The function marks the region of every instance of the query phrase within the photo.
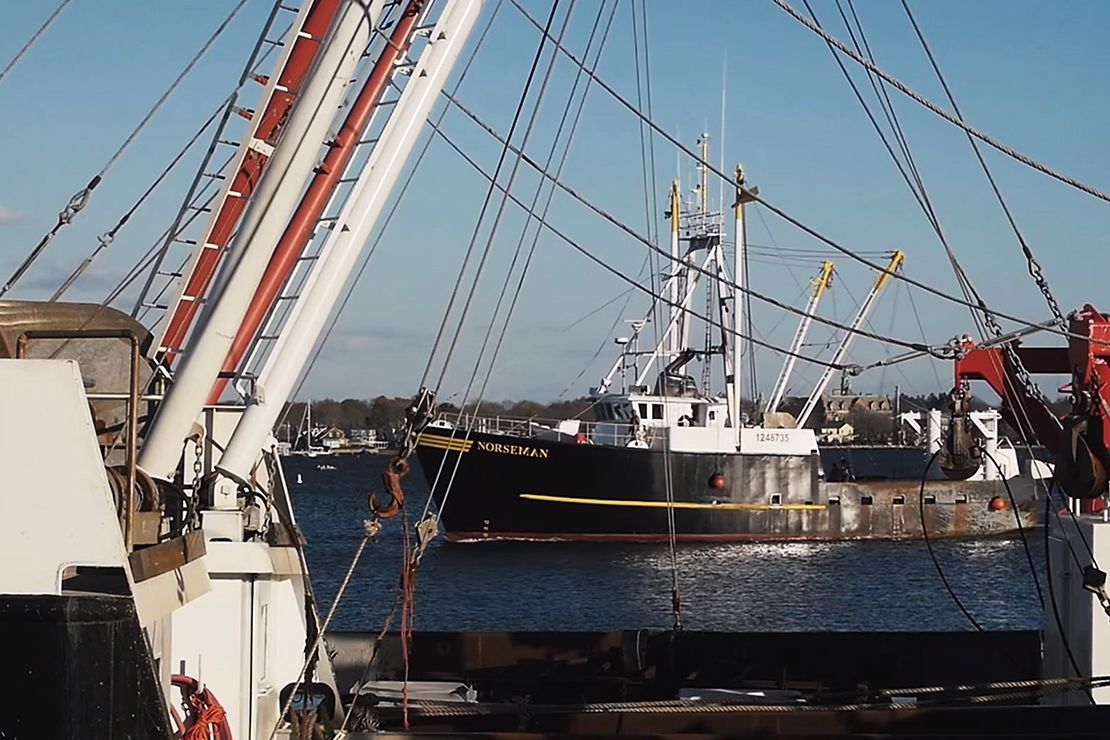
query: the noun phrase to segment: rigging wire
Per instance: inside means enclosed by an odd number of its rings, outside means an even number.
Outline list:
[[[968,141],[1015,236],[1026,259],[1028,270],[1049,307],[1057,327],[1066,328],[1067,324],[1040,265],[1024,237],[974,137],[965,129]],[[901,0],[903,8],[926,55],[954,111],[962,118],[957,102],[921,29],[906,0]],[[1044,403],[1043,394],[1031,379],[1020,358],[1011,344],[1005,344],[1006,352],[1030,395]],[[1024,406],[1018,401],[1019,410],[1024,418],[1024,424],[1018,423],[1018,429],[1028,453],[1033,456],[1029,436],[1034,429]],[[1068,507],[1073,523],[1090,557],[1094,561],[1093,551],[1085,535],[1079,527],[1073,511]],[[1012,396],[1017,397],[1014,381],[1004,368],[997,367]],[[996,338],[1000,333],[1000,328],[988,314],[985,318]],[[1081,565],[1070,540],[1066,542],[1077,565]],[[1046,497],[1051,499],[1051,490],[1041,481]],[[1058,523],[1061,516],[1056,512]],[[861,37],[864,32],[860,26]]]
[[[58,215],[58,220],[16,269],[0,289],[0,298],[11,289],[39,258],[62,229],[73,221],[89,202],[92,193],[135,139],[154,117],[195,66],[204,56],[243,7],[247,0],[239,0],[224,19],[189,62],[147,112],[119,147],[88,184],[72,196],[69,202]]]
[[[1031,578],[1037,594],[1038,601],[1043,609],[1044,606],[1044,597],[1036,567],[1029,544],[1025,528],[1021,520],[1021,513],[1009,482],[1002,468],[994,456],[984,448],[983,452],[996,471],[1004,486],[1012,510],[1029,567]]]
[[[291,691],[283,704],[273,727],[268,736],[269,740],[274,740],[278,730],[287,715],[292,704],[296,698],[302,684],[306,679],[310,667],[315,662],[322,647],[324,647],[325,634],[347,589],[351,582],[357,566],[369,542],[374,534],[367,522],[363,535],[357,547],[347,571],[340,585],[324,620],[317,631],[316,638],[304,661]]]
[[[565,333],[607,308],[621,299],[632,294],[633,289],[629,288],[609,299],[599,306],[592,309],[561,329],[561,333]]]
[[[555,188],[549,188],[542,212],[536,217],[536,207],[547,182],[542,178],[537,186],[531,205],[526,210],[526,218],[513,260],[515,264],[532,219],[536,219],[538,224],[495,345],[473,409],[469,414],[470,420],[466,430],[466,439],[470,435],[503,344],[537,246],[540,234],[554,197]],[[458,425],[464,415],[474,379],[481,363],[513,270],[511,265],[509,270],[476,362],[474,372],[467,386],[451,437],[456,437]],[[576,75],[548,154],[545,169],[549,168],[558,150],[560,140],[582,79],[581,70]],[[567,161],[574,136],[577,130],[589,91],[589,80],[578,101],[574,118],[570,125],[557,168],[560,174]],[[598,63],[609,35],[619,2],[614,2],[595,54],[594,67]],[[457,474],[462,458],[457,458],[438,510],[437,517],[441,515]],[[585,56],[589,57],[604,9],[604,4],[600,4],[586,47]],[[444,456],[435,480],[437,484],[447,456]],[[550,64],[554,65],[555,57],[554,53]],[[514,197],[513,204],[520,204]],[[507,185],[503,192],[509,193]],[[434,483],[431,490],[437,489]]]
[[[675,518],[673,474],[669,439],[665,439],[663,446],[664,486],[667,505],[666,514],[668,530],[668,549],[670,561],[672,627],[675,632],[682,630],[682,610],[677,558],[677,531]],[[658,247],[658,206],[655,186],[656,176],[653,135],[647,130],[647,148],[651,151],[645,151],[645,127],[642,120],[638,120],[641,165],[644,184],[645,225],[647,238]],[[646,98],[648,117],[652,117],[649,43],[646,6],[641,0],[642,40],[646,97],[642,95],[640,67],[640,42],[635,0],[630,3],[631,14],[637,106],[642,107]],[[652,326],[656,347],[660,344],[659,328],[661,324],[659,300],[651,303]],[[659,276],[657,266],[662,262],[654,250],[648,253],[652,291],[656,291],[656,281]],[[665,370],[662,353],[655,353],[657,377],[662,378]],[[670,404],[664,404],[664,424],[669,425]],[[668,255],[668,274],[676,269]],[[661,382],[661,389],[666,396],[666,379]],[[713,283],[707,282],[707,296]],[[702,390],[708,394],[708,383]],[[707,332],[712,329],[707,323]],[[658,292],[664,291],[661,285]]]
[[[433,134],[428,134],[407,175],[383,220],[354,277],[346,287],[344,295],[315,348],[290,397],[294,398],[298,395],[346,307],[355,289],[386,234],[389,226],[423,162],[435,137]],[[470,72],[474,62],[503,6],[505,0],[497,0],[467,60],[453,86],[453,93],[457,93]],[[434,124],[429,117],[428,124],[433,131],[442,123],[450,106],[444,105]],[[284,422],[293,404],[287,404],[279,419],[278,425]]]
[[[101,302],[101,307],[106,307],[113,302],[154,263],[163,240],[169,236],[172,227],[168,227],[155,240],[143,255],[109,292]],[[213,203],[218,193],[213,191],[202,204],[186,219],[181,224],[174,236],[176,238],[202,213]],[[202,188],[190,203],[191,207],[195,207],[208,190]],[[155,295],[153,300],[157,301],[169,288],[168,282],[159,293]],[[178,271],[184,268],[183,263]],[[189,261],[187,256],[184,261]]]
[[[509,200],[509,196],[519,170],[521,155],[531,136],[555,66],[557,55],[552,51],[523,134],[520,149],[514,151],[514,161],[505,187],[497,190],[501,197],[485,245],[437,380],[434,393],[438,394],[445,379],[449,363],[462,333],[466,317],[474,297],[497,232]],[[524,238],[544,184],[541,180],[532,205],[527,210],[527,218],[511,264],[505,278],[465,390],[451,435],[454,439],[476,381],[516,265],[522,250]],[[522,111],[530,92],[534,77],[546,46],[546,39],[541,38],[531,70],[521,93],[518,114]],[[485,389],[505,333],[503,328],[473,410],[470,415],[473,420],[481,406]],[[437,511],[437,518],[441,516],[461,462],[461,456],[457,456]],[[577,0],[572,0],[559,29],[558,41],[563,39]],[[449,456],[444,454],[429,490],[437,490]],[[554,0],[548,20],[549,27],[557,15],[559,0]],[[423,518],[427,516],[434,499],[431,495],[426,503]],[[483,219],[479,217],[472,238],[477,237]],[[467,426],[465,439],[469,439],[473,423]],[[501,153],[506,154],[510,151],[507,139]],[[573,99],[569,98],[563,122]],[[556,148],[554,143],[549,158],[553,156]],[[526,270],[521,275],[522,283]],[[465,269],[465,262],[459,276]]]
[[[0,72],[0,82],[7,75],[30,50],[39,39],[52,25],[71,0],[63,0],[60,3],[15,55],[5,66]]]
[[[597,257],[550,223],[541,221],[543,227],[573,249],[604,270],[651,298],[679,308],[692,317],[711,322],[720,329],[721,324],[715,320],[691,309],[683,308],[680,303],[669,301],[665,296],[654,293],[635,279]],[[820,361],[733,329],[729,330],[733,335],[783,355],[792,356],[809,363],[840,370],[855,369],[852,365]],[[488,173],[443,131],[441,127],[437,125],[432,127],[434,132],[473,168],[487,180],[492,181],[492,174]],[[510,200],[521,209],[527,209],[527,205],[514,196],[510,195]]]
[[[448,93],[442,92],[444,96],[480,127],[497,140],[505,144],[542,177],[549,180],[577,201],[651,250],[670,258],[670,255],[637,231],[589,200],[544,169],[534,160],[514,145],[506,144],[507,140],[475,114],[470,108]],[[906,348],[928,352],[939,352],[936,348],[916,342],[880,335],[861,329],[854,329],[840,322],[808,312],[729,279],[721,279],[726,286],[738,290],[763,302],[803,317],[809,317],[820,323]],[[716,280],[716,274],[702,266],[693,263],[689,266],[697,272]],[[901,274],[897,271],[891,272],[885,267],[878,267],[879,271],[894,277]]]
[[[965,129],[965,134],[979,164],[990,185],[993,192],[1021,248],[1027,263],[1028,270],[1038,287],[1061,329],[1068,325],[1043,273],[1043,270],[1017,224],[1015,218],[1000,189],[975,139],[970,132]],[[962,113],[932,51],[911,10],[907,0],[901,0],[902,6],[921,44],[955,114],[962,119]]]
[[[966,301],[978,297],[955,253],[948,242],[919,171],[893,105],[885,98],[889,106],[884,104],[885,87],[877,84],[873,76],[868,72],[868,79],[886,119],[905,158],[905,165],[898,157],[847,68],[832,45],[828,44],[831,55],[845,78],[894,164],[942,245]],[[856,48],[860,52],[860,46],[839,1],[837,7]],[[856,20],[860,37],[869,58],[873,61],[862,27],[849,0],[849,5]],[[808,0],[802,0],[817,26],[821,24]],[[972,309],[972,321],[982,330],[976,312]]]
[[[923,538],[929,554],[938,575],[949,596],[964,616],[977,632],[984,632],[984,629],[971,613],[958,595],[949,581],[938,559],[933,547],[932,541],[928,532],[925,509],[925,487],[928,474],[943,451],[939,448],[930,458],[922,474],[919,493],[919,512],[921,520]]]
[[[234,96],[234,94],[223,101],[178,152],[155,179],[109,231],[99,237],[97,245],[62,283],[49,300],[53,302],[58,301],[92,263],[96,257],[112,243],[118,233],[141,206],[152,194],[217,118]]]
[[[981,336],[986,337],[988,333],[993,334],[996,340],[1003,337],[1002,329],[992,315],[986,311],[986,303],[975,289],[947,241],[940,226],[940,222],[915,163],[907,140],[898,121],[897,114],[884,86],[876,82],[875,76],[869,70],[868,78],[879,102],[887,116],[888,121],[898,138],[920,193],[918,200],[944,248],[962,291],[968,300],[974,298],[979,305],[982,312],[982,319],[977,311],[971,310],[972,319],[978,328]],[[837,0],[837,6],[858,53],[866,52],[869,61],[874,64],[874,58],[867,40],[866,35],[852,0],[847,2],[863,45],[862,50],[839,1]],[[1012,344],[1005,344],[1004,348],[1007,356],[1018,374],[1018,379],[1025,387],[1032,397],[1036,398],[1040,396],[1040,390],[1032,380]],[[1030,264],[1030,271],[1041,290],[1050,302],[1050,308],[1056,309],[1053,322],[1062,328],[1067,326],[1062,322],[1056,304],[1035,260]],[[999,361],[995,359],[996,368],[1011,394],[1016,396],[1015,382],[1001,365]],[[829,48],[846,78],[855,90],[855,84],[830,43]],[[993,180],[973,138],[969,134],[968,139],[993,185]],[[1025,428],[1019,429],[1027,448],[1029,444],[1028,434],[1032,432],[1032,426],[1026,416],[1025,422],[1028,428],[1028,433]],[[920,39],[928,55],[929,51],[922,34],[911,16],[911,21],[914,25]],[[821,26],[808,2],[806,6],[817,25]],[[857,97],[867,110],[866,104],[856,89]],[[949,93],[949,99],[955,108],[955,98]],[[897,159],[888,146],[888,150],[897,165]],[[939,76],[939,68],[932,58],[935,70]],[[924,331],[918,315],[919,327],[924,337]],[[933,367],[936,374],[935,363],[930,363]],[[1001,194],[996,190],[996,195],[1001,198]],[[876,125],[876,131],[883,137]],[[941,76],[942,85],[946,83]],[[916,305],[913,306],[916,316]],[[882,105],[885,99],[886,105]],[[912,291],[910,297],[912,302]]]
[[[758,194],[745,189],[744,194],[754,202],[761,204],[772,213],[805,233],[855,261],[881,272],[886,268],[865,258],[859,253],[842,245],[771,203]],[[891,273],[892,278],[913,285],[926,292],[953,303],[976,309],[994,317],[1020,324],[1026,327],[1039,327],[1035,323],[988,307],[982,303],[973,303],[910,277],[900,272]],[[615,100],[634,115],[642,117],[647,125],[681,152],[697,161],[698,155],[638,109],[627,99],[594,72],[587,71],[588,75]],[[525,19],[542,32],[543,27],[518,0],[509,0]],[[575,64],[581,66],[583,62],[562,44],[557,44],[556,48]],[[706,163],[709,172],[731,183],[734,179],[710,163]],[[1044,330],[1063,336],[1090,340],[1072,332],[1053,327]],[[550,39],[550,34],[544,34]]]
[[[966,122],[958,113],[954,114],[944,109],[851,49],[840,40],[834,37],[812,21],[804,16],[784,0],[771,0],[774,4],[860,65],[880,78],[922,106],[1000,152],[1039,172],[1101,200],[1110,202],[1110,195],[1037,161],[994,138]]]
[[[556,400],[563,399],[570,390],[586,373],[604,350],[624,315],[630,302],[635,289],[630,287],[624,294],[626,297],[619,310],[614,316],[613,322],[603,336],[593,354],[574,377],[566,385],[556,397]],[[648,264],[648,256],[646,254],[635,280],[641,279]],[[595,401],[576,416],[579,416],[587,410],[591,409],[596,405]]]
[[[420,378],[419,387],[425,387],[431,370],[434,359],[449,322],[451,313],[457,299],[467,267],[478,240],[481,226],[484,221],[491,201],[496,190],[496,184],[510,150],[507,141],[500,153],[491,184],[485,196],[456,280],[444,312],[444,316],[436,335],[428,360]],[[509,135],[510,141],[515,133],[525,106],[531,86],[549,37],[548,33],[555,17],[559,0],[555,0],[550,12],[521,94],[510,126]],[[462,325],[477,285],[477,281],[493,241],[492,234],[487,243],[476,275],[464,307],[444,363],[437,386],[441,384],[446,371],[449,360],[462,329]]]
[[[63,210],[59,213],[57,221],[50,231],[46,233],[0,289],[0,297],[4,296],[22,277],[47,248],[61,229],[70,223],[87,204],[93,192],[117,161],[198,63],[241,10],[247,0],[238,0],[234,7],[139,122],[99,171],[84,188],[73,195]]]

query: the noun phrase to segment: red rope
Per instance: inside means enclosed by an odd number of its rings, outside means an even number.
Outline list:
[[[177,674],[171,677],[172,684],[182,690],[183,704],[190,713],[190,718],[186,720],[184,729],[179,736],[182,740],[233,740],[231,730],[227,721],[226,712],[209,688],[199,688],[199,682],[191,677]]]
[[[415,596],[415,562],[407,512],[402,502],[403,544],[403,560],[401,577],[402,595],[401,627],[400,632],[404,670],[404,678],[402,686],[402,710],[403,726],[406,731],[410,729],[408,709],[408,683],[410,667],[411,636],[413,628]]]

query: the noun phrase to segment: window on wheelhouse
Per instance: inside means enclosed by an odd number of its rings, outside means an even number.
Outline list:
[[[644,403],[639,403],[639,415],[641,419],[648,419],[648,404]]]
[[[664,419],[663,410],[663,404],[652,404],[652,419],[659,420]]]

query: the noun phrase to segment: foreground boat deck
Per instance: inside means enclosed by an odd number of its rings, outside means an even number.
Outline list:
[[[875,696],[882,689],[990,684],[1041,677],[1041,634],[1035,631],[943,632],[678,633],[633,631],[629,632],[425,632],[414,634],[409,680],[465,683],[478,691],[479,703],[412,700],[409,708],[410,730],[423,736],[460,733],[510,737],[613,734],[808,737],[930,737],[1105,737],[1110,723],[1110,707],[1087,707],[1078,693],[1065,707],[1057,695],[1037,696],[1035,691],[1005,691],[990,704],[951,692],[907,702]],[[330,633],[338,685],[346,692],[363,676],[377,636],[366,633]],[[762,704],[697,703],[674,700],[679,689],[689,687],[759,690],[767,695]],[[398,680],[404,670],[398,637],[389,634],[380,646],[371,679]],[[404,726],[399,706],[376,705],[381,730],[396,732]],[[791,698],[805,695],[807,704]]]

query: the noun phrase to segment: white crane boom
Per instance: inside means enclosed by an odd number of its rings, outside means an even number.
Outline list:
[[[831,281],[834,270],[833,262],[824,262],[818,275],[813,281],[814,289],[804,310],[804,314],[797,328],[784,363],[763,413],[766,415],[775,413],[787,389],[789,380],[794,368],[799,354],[820,302]]]
[[[876,301],[889,279],[900,268],[905,256],[902,251],[895,251],[886,269],[880,274],[871,290],[862,303],[848,330],[807,401],[798,418],[796,426],[802,428],[816,407],[837,366],[841,364],[860,328],[867,319]]]
[[[412,76],[401,95],[320,254],[319,263],[302,290],[259,377],[260,396],[246,410],[216,468],[234,481],[248,481],[261,449],[318,342],[352,272],[430,112],[481,11],[482,0],[454,0],[443,11]]]

